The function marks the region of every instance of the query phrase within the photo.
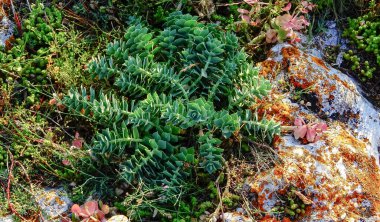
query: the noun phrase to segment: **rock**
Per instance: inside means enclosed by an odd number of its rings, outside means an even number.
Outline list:
[[[130,221],[126,216],[122,215],[115,215],[117,216],[112,216],[111,218],[106,221],[108,222],[128,222]]]
[[[12,215],[11,215],[4,217],[0,218],[0,222],[14,222],[14,220]]]
[[[335,46],[337,51],[336,54],[336,58],[334,62],[339,68],[343,61],[343,55],[344,51],[348,50],[347,43],[348,45],[348,40],[346,39],[341,38],[342,34],[342,31],[337,27],[337,23],[334,21],[327,21],[326,24],[326,30],[320,34],[313,37],[311,44],[308,45],[308,51],[311,52],[315,53],[319,55],[319,57],[323,57],[322,54],[326,55],[330,54],[329,49],[330,48],[334,48]],[[306,43],[308,41],[302,41]]]
[[[237,213],[244,214],[245,212],[246,211],[242,208],[237,208],[236,211]]]
[[[2,16],[0,12],[0,19],[1,17],[0,26],[0,46],[5,46],[6,41],[13,35],[13,31],[15,27],[14,23],[7,18],[6,16]]]
[[[238,213],[224,213],[222,218],[222,215],[221,217],[222,221],[224,219],[225,222],[253,222],[253,220]]]
[[[336,120],[348,127],[351,133],[366,144],[366,152],[375,157],[378,164],[378,148],[380,144],[380,120],[379,111],[366,99],[362,96],[361,91],[356,81],[339,71],[331,67],[320,58],[313,55],[307,54],[296,48],[286,44],[279,44],[271,50],[271,57],[262,63],[263,70],[262,74],[271,79],[273,87],[278,91],[284,91],[284,85],[280,82],[289,82],[291,88],[289,94],[298,93],[295,91],[306,90],[304,103],[310,102],[311,106],[306,107],[296,103],[288,105],[294,107],[292,112],[299,112],[309,114],[318,115],[322,118],[326,118],[333,121]],[[285,63],[287,65],[280,70],[273,70],[268,72],[271,68],[284,66]],[[288,100],[292,98],[288,95]],[[264,67],[269,64],[269,67]]]
[[[53,221],[51,220],[57,219],[65,213],[68,212],[72,204],[71,200],[68,197],[67,193],[62,189],[48,188],[46,188],[41,191],[35,196],[37,202],[41,209],[42,210],[44,219],[48,221]]]
[[[35,195],[35,199],[39,207],[42,211],[43,221],[60,221],[61,216],[68,212],[72,204],[71,200],[69,199],[67,194],[62,188],[58,189],[54,188],[46,188],[41,190]],[[0,218],[0,222],[13,222],[14,220],[12,214],[6,217]]]
[[[124,192],[124,190],[119,188],[116,188],[115,191],[116,195],[119,196],[123,194]]]
[[[312,143],[297,141],[291,133],[284,134],[276,141],[275,146],[279,151],[278,155],[281,160],[273,169],[261,173],[254,178],[249,178],[251,191],[257,195],[254,206],[263,211],[269,212],[278,202],[281,195],[285,197],[290,192],[298,192],[299,201],[307,201],[306,214],[298,216],[297,220],[304,221],[349,221],[353,220],[374,221],[380,221],[380,177],[378,148],[380,144],[380,124],[379,111],[361,95],[360,89],[355,81],[326,63],[320,58],[287,44],[278,44],[271,51],[268,59],[260,64],[261,75],[272,81],[273,89],[269,98],[259,102],[270,108],[267,112],[268,117],[273,117],[284,125],[292,126],[295,118],[300,116],[310,122],[317,122],[326,121],[329,129],[324,133],[319,141]],[[285,191],[291,187],[295,187],[295,191]]]

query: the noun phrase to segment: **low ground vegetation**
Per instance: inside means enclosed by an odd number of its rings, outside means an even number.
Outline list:
[[[278,160],[270,145],[280,134],[280,124],[267,117],[256,101],[265,99],[271,89],[270,83],[258,75],[255,65],[273,44],[284,41],[295,43],[300,41],[295,31],[306,32],[310,35],[323,29],[323,19],[342,18],[349,6],[356,5],[358,12],[350,14],[353,18],[341,23],[346,29],[344,35],[352,42],[352,48],[344,57],[349,67],[364,81],[379,78],[379,39],[378,4],[374,1],[252,1],[133,1],[24,1],[2,1],[1,17],[10,17],[15,23],[15,32],[0,51],[0,202],[0,216],[12,214],[21,220],[37,220],[42,212],[33,201],[33,195],[44,187],[63,187],[76,204],[66,221],[96,217],[100,220],[115,213],[128,215],[133,221],[192,221],[229,210],[233,210],[247,202],[238,191],[247,173],[243,168],[259,170],[258,163],[265,162],[268,167]],[[277,218],[296,218],[304,213],[304,209],[290,189],[283,197],[285,202],[276,206]],[[258,219],[268,212],[255,211],[251,213]],[[297,133],[299,138],[310,137],[304,129]],[[87,205],[94,211],[83,216]],[[308,142],[319,140],[316,133]],[[306,123],[299,123],[299,128],[305,127]],[[324,126],[317,126],[323,132]]]

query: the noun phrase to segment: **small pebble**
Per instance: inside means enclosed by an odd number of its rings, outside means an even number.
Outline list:
[[[124,193],[124,190],[120,189],[121,188],[116,188],[115,191],[116,195],[119,196]]]
[[[242,208],[237,208],[236,211],[237,213],[244,214],[244,209]]]

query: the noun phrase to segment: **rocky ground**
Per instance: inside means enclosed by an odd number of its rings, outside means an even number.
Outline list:
[[[327,122],[328,130],[318,142],[312,143],[297,140],[290,134],[284,134],[278,140],[276,146],[281,163],[269,170],[251,178],[247,178],[247,191],[251,197],[252,208],[261,210],[266,212],[271,211],[275,212],[278,206],[289,201],[289,197],[294,196],[295,202],[287,203],[298,205],[288,215],[293,215],[298,209],[306,212],[307,216],[296,219],[302,221],[380,221],[380,173],[379,169],[380,119],[378,108],[373,106],[363,95],[360,85],[353,79],[335,68],[323,59],[323,51],[315,48],[315,44],[305,46],[297,45],[279,44],[272,48],[267,59],[259,64],[261,75],[270,80],[275,86],[269,101],[265,101],[271,107],[269,112],[277,120],[286,125],[291,125],[296,117],[303,117],[308,123],[317,122]],[[237,213],[226,213],[227,221],[253,221]],[[324,45],[333,44],[334,40],[329,39],[328,43],[318,42]],[[272,221],[273,217],[269,217],[264,220]],[[244,213],[250,213],[249,209]],[[324,38],[315,38],[320,40]]]

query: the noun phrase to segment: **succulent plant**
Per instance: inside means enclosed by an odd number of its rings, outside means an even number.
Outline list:
[[[79,206],[78,204],[74,204],[71,209],[71,211],[73,214],[73,220],[71,221],[92,222],[99,222],[99,221],[103,222],[107,221],[105,217],[105,215],[109,213],[109,208],[107,205],[103,204],[100,201],[100,205],[97,201],[89,201],[84,204],[85,205]]]
[[[319,140],[320,136],[321,133],[327,130],[327,126],[326,123],[310,123],[306,124],[304,120],[301,118],[296,118],[294,122],[295,127],[293,130],[294,137],[297,139],[302,138],[306,138],[308,142],[315,142]]]

